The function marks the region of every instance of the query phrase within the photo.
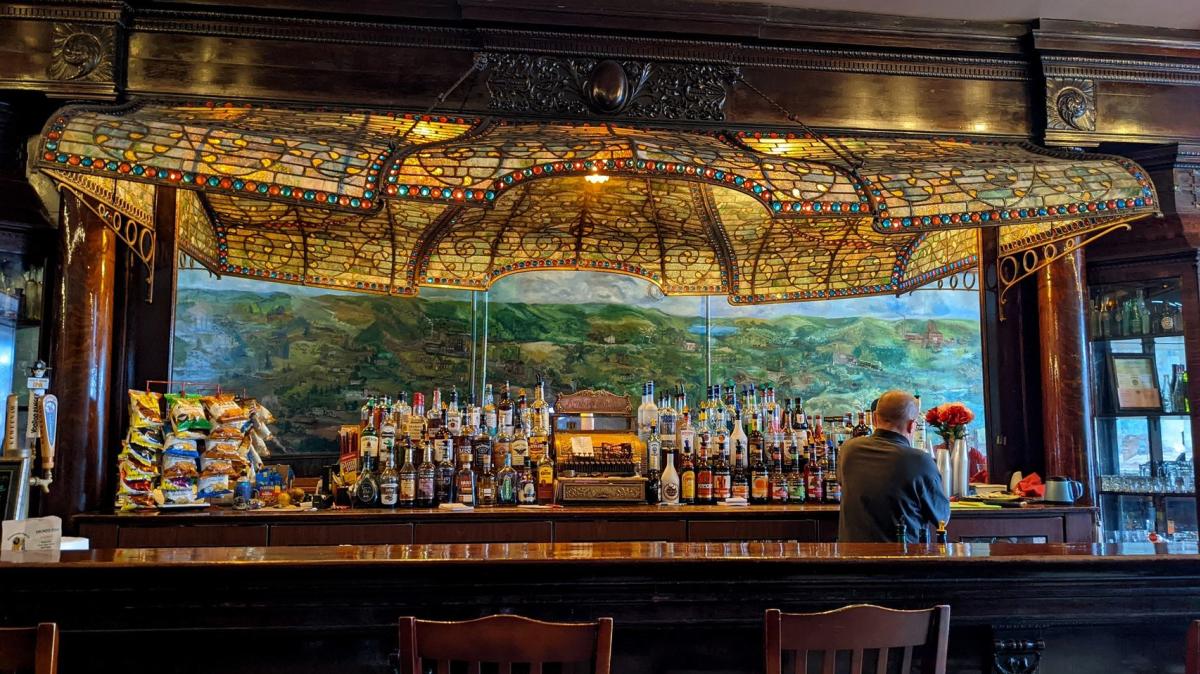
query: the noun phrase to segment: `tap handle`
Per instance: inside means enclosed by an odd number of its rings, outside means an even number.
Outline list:
[[[57,425],[58,403],[56,396],[48,394],[43,397],[39,411],[41,432],[40,436],[41,462],[42,468],[48,472],[54,468],[55,450],[57,435]]]

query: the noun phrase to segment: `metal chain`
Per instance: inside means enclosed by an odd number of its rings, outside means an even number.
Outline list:
[[[866,161],[847,149],[840,149],[831,144],[824,135],[809,126],[786,108],[748,81],[739,73],[734,78],[734,82],[740,82],[765,101],[780,112],[790,121],[798,125],[808,134],[822,143],[849,167],[856,174]]]

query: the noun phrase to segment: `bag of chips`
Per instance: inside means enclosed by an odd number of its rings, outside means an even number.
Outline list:
[[[122,449],[118,456],[119,461],[128,461],[143,470],[148,471],[154,471],[156,466],[155,453],[153,450],[123,442]]]
[[[128,393],[130,402],[130,428],[161,428],[163,424],[163,418],[161,412],[161,395],[155,392],[143,391],[130,389]]]
[[[207,437],[210,442],[221,441],[236,442],[240,442],[244,434],[243,425],[247,422],[243,421],[230,424],[224,424],[214,427]]]
[[[195,479],[200,475],[197,466],[198,453],[193,449],[172,448],[164,451],[162,463],[162,474],[164,479]]]
[[[119,475],[118,494],[148,494],[155,489],[158,476],[156,471],[146,470],[130,460],[122,460],[119,465]]]
[[[213,424],[220,425],[248,419],[248,414],[245,408],[239,405],[232,394],[222,394],[214,396],[207,396],[202,399],[208,412],[209,418]]]
[[[177,433],[189,431],[198,432],[209,431],[212,427],[212,423],[205,417],[205,409],[198,395],[167,394],[165,398],[168,408],[168,417],[171,422],[171,427]]]
[[[148,428],[135,428],[131,426],[127,438],[128,444],[140,447],[149,450],[158,450],[163,448],[162,434],[160,429]]]
[[[232,494],[231,483],[230,476],[223,474],[215,474],[211,475],[202,475],[199,480],[197,497],[201,499],[220,499]]]

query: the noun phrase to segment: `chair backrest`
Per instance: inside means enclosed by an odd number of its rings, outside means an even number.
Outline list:
[[[0,628],[0,671],[32,672],[36,674],[56,674],[58,667],[58,629],[55,623],[41,623],[37,627],[27,628]]]
[[[1187,634],[1187,645],[1185,670],[1186,674],[1200,674],[1200,620],[1196,620],[1191,623]]]
[[[451,663],[465,663],[469,674],[480,674],[482,663],[494,663],[499,674],[512,674],[514,664],[528,665],[529,674],[543,674],[543,665],[555,663],[588,663],[593,674],[611,674],[612,618],[603,618],[587,623],[550,623],[512,615],[494,615],[474,620],[458,622],[425,621],[406,616],[399,620],[401,674],[422,674],[421,660],[436,662],[436,674],[450,674]]]
[[[776,609],[767,610],[765,617],[766,674],[784,674],[785,653],[790,656],[787,674],[806,674],[819,658],[821,674],[832,674],[846,669],[838,666],[839,659],[849,665],[849,674],[882,674],[896,670],[888,662],[900,662],[899,673],[908,674],[912,671],[914,655],[918,656],[921,674],[945,674],[950,610],[945,604],[922,610],[896,610],[870,605],[854,605],[828,612],[807,614],[783,613]]]

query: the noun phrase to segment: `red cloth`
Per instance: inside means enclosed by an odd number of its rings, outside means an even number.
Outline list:
[[[969,464],[970,483],[988,483],[988,476],[986,457],[976,448],[970,448],[968,456]]]
[[[1037,473],[1032,473],[1017,483],[1016,491],[1024,496],[1043,497],[1045,487],[1040,477]]]

